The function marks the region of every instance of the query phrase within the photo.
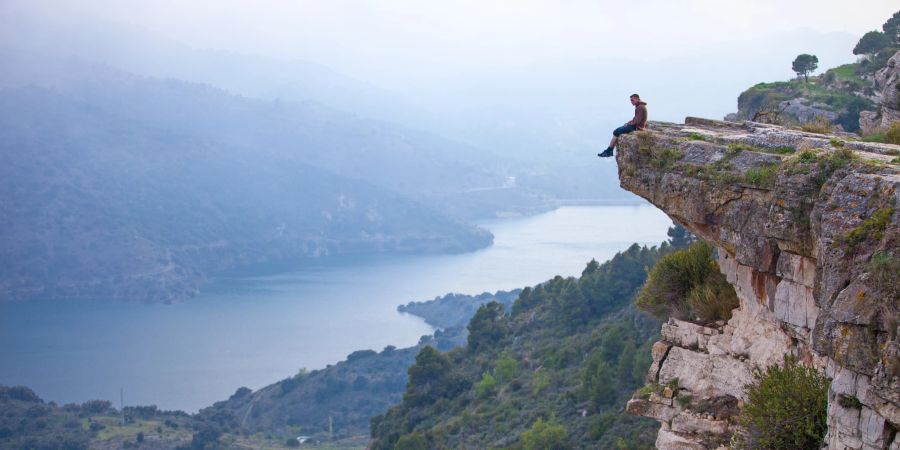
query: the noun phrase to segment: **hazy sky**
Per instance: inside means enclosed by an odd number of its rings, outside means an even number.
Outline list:
[[[857,35],[879,27],[898,8],[896,0],[646,0],[641,2],[616,0],[291,0],[28,0],[27,5],[41,4],[46,8],[58,11],[73,10],[138,25],[198,47],[222,48],[286,58],[300,58],[315,61],[356,76],[363,74],[377,83],[379,77],[404,72],[411,78],[427,78],[556,59],[622,57],[654,59],[726,45],[731,42],[752,41],[774,33],[803,29],[825,32],[847,32]]]

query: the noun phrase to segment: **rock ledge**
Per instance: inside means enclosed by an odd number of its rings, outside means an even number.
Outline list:
[[[898,146],[860,142],[844,136],[823,136],[766,124],[726,122],[688,117],[683,124],[651,122],[647,130],[622,137],[617,156],[621,186],[647,199],[699,237],[716,246],[721,271],[734,286],[741,303],[728,322],[706,327],[672,319],[662,326],[662,340],[655,345],[648,382],[660,392],[639,391],[627,406],[628,412],[657,419],[662,423],[656,446],[662,449],[727,448],[741,402],[745,400],[744,386],[752,380],[752,370],[781,362],[786,354],[823,371],[832,381],[829,393],[827,448],[839,449],[900,449],[900,343],[900,306],[898,272],[900,256],[900,168],[897,164]],[[845,408],[838,399],[846,396],[858,399],[859,408]]]

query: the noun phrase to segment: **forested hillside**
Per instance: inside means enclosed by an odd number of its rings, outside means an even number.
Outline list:
[[[469,334],[467,346],[443,353],[429,346],[421,350],[409,370],[409,381],[401,404],[372,420],[372,435],[377,449],[511,448],[650,448],[655,440],[657,424],[625,414],[622,408],[635,389],[644,384],[644,377],[650,362],[649,349],[657,334],[660,322],[636,310],[630,301],[645,280],[647,268],[673,248],[669,243],[651,249],[634,245],[603,264],[592,261],[578,278],[557,278],[523,290],[509,311],[496,301],[482,306],[468,325]]]

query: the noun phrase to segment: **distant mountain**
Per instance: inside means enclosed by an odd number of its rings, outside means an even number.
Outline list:
[[[304,161],[339,175],[366,180],[432,205],[461,218],[493,217],[499,212],[534,212],[548,209],[553,201],[538,189],[523,187],[516,177],[522,170],[516,162],[505,160],[485,150],[425,132],[344,112],[312,101],[299,102],[269,101],[234,95],[208,85],[169,79],[148,78],[83,61],[40,57],[18,51],[0,51],[0,62],[11,69],[0,73],[0,87],[40,86],[59,91],[77,100],[148,125],[239,146],[252,147],[254,152],[290,153]]]
[[[105,77],[94,80],[84,87],[62,93],[36,87],[0,91],[0,236],[0,261],[4,268],[0,282],[0,299],[88,297],[175,301],[195,293],[205,276],[215,271],[247,265],[295,262],[329,255],[380,252],[462,252],[486,246],[492,241],[489,233],[464,224],[418,202],[369,181],[347,178],[307,163],[310,159],[324,167],[339,152],[358,154],[359,165],[387,172],[389,161],[375,162],[375,155],[389,154],[385,148],[393,139],[386,137],[369,139],[365,131],[344,122],[329,123],[328,113],[314,114],[315,108],[292,110],[287,105],[262,105],[226,95],[210,88],[177,82]],[[285,151],[290,144],[297,152]]]
[[[311,61],[278,59],[231,51],[195,48],[138,26],[107,20],[62,6],[49,8],[34,4],[12,2],[7,8],[0,7],[0,49],[12,50],[33,55],[41,59],[81,60],[144,76],[188,80],[211,85],[232,93],[263,99],[303,102],[312,101],[338,109],[371,117],[406,123],[418,116],[415,106],[400,95],[353,78]]]
[[[470,218],[489,216],[498,205],[509,205],[509,211],[531,213],[546,209],[548,197],[621,199],[634,197],[618,188],[614,167],[586,164],[603,145],[609,131],[604,116],[598,123],[596,91],[582,89],[585,85],[596,86],[597,67],[560,74],[555,67],[523,68],[519,71],[435,84],[425,92],[398,92],[386,90],[310,61],[279,59],[230,51],[196,48],[135,26],[105,20],[70,11],[15,5],[4,10],[0,7],[0,22],[9,25],[0,29],[0,53],[28,55],[6,63],[17,70],[0,74],[0,86],[53,85],[69,70],[54,68],[47,61],[78,61],[150,77],[179,79],[206,84],[236,94],[258,99],[325,105],[359,121],[363,117],[430,132],[456,140],[450,146],[456,161],[466,160],[515,180],[515,184],[500,189],[498,183],[485,183],[474,193],[443,198],[452,214]],[[607,93],[617,83],[605,83]],[[467,143],[468,150],[461,149],[460,142]]]

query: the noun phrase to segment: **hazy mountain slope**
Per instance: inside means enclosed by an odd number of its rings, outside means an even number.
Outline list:
[[[23,2],[13,2],[6,9],[0,8],[0,22],[5,25],[0,31],[0,47],[38,56],[42,59],[76,59],[100,64],[145,76],[189,80],[212,85],[230,92],[265,99],[280,99],[290,101],[312,101],[375,118],[386,119],[404,123],[417,116],[416,109],[399,95],[337,72],[314,62],[299,60],[283,60],[231,51],[195,48],[138,26],[104,19],[64,7],[54,8]]]
[[[293,157],[343,176],[363,179],[425,202],[458,216],[467,218],[493,216],[498,212],[527,211],[547,206],[548,199],[536,191],[508,183],[519,171],[515,162],[503,160],[481,149],[423,132],[342,112],[314,102],[294,103],[261,100],[232,95],[210,86],[182,81],[147,78],[83,62],[39,58],[19,52],[0,52],[0,60],[12,69],[0,74],[0,86],[38,85],[51,88],[108,112],[153,126],[230,144],[252,148],[252,152]]]
[[[264,145],[249,147],[253,140],[249,131],[242,142],[234,131],[238,117],[192,128],[179,122],[188,120],[191,106],[195,115],[235,106],[223,96],[211,96],[221,103],[190,102],[191,94],[204,88],[174,83],[168,92],[183,103],[168,103],[161,89],[143,91],[145,102],[126,97],[136,91],[118,90],[119,96],[74,98],[38,88],[0,91],[0,192],[4,193],[0,209],[0,261],[4,267],[0,297],[90,297],[170,300],[182,298],[196,290],[205,275],[213,271],[248,264],[289,261],[332,254],[380,251],[403,252],[451,252],[471,250],[489,244],[490,234],[456,222],[425,206],[368,183],[334,175],[303,163],[301,156],[273,151]],[[226,139],[211,139],[221,129]]]

